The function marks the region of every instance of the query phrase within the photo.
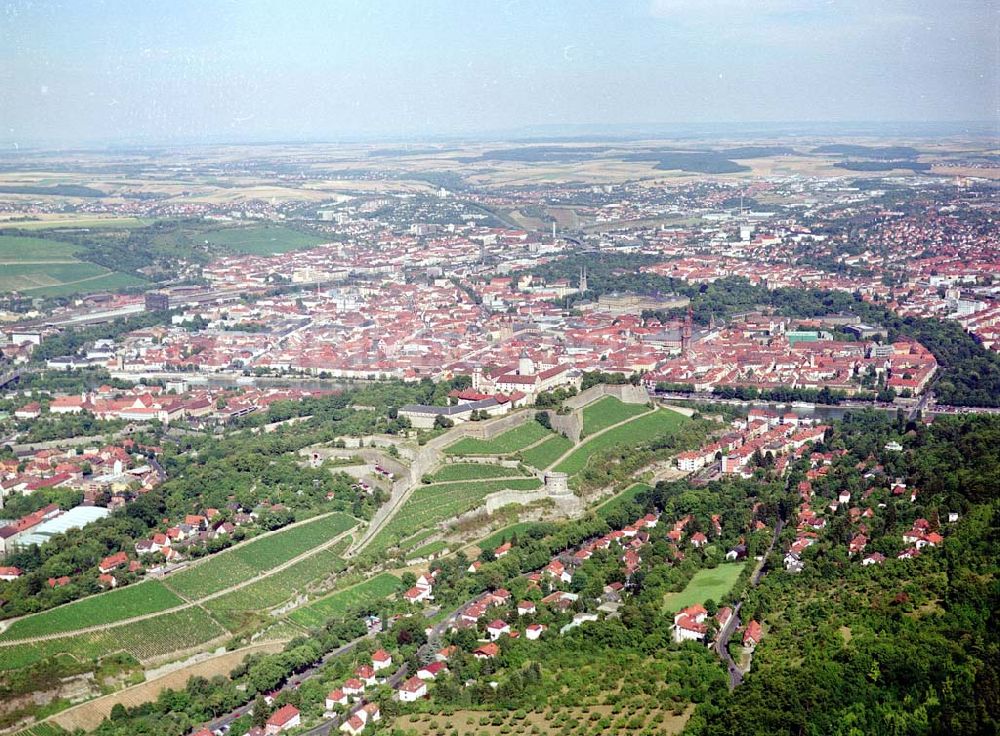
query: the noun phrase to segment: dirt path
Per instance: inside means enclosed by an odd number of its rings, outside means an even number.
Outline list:
[[[195,607],[243,588],[279,573],[297,563],[323,550],[333,546],[352,533],[357,527],[355,526],[322,544],[307,551],[259,575],[224,589],[195,600],[188,600],[175,591],[171,590],[187,602],[182,605],[109,623],[41,636],[0,642],[0,648],[46,641],[102,631],[176,612]]]

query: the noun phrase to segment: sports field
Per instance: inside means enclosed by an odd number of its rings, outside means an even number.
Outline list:
[[[704,569],[697,572],[681,592],[667,593],[664,597],[664,611],[668,613],[674,613],[690,605],[699,604],[711,599],[718,602],[728,594],[744,569],[746,562],[738,563],[724,563],[713,569]]]
[[[592,456],[614,447],[643,445],[660,436],[672,433],[688,419],[681,414],[668,409],[661,409],[640,416],[627,423],[586,440],[556,466],[554,470],[575,475],[584,469]]]
[[[209,243],[240,253],[264,256],[311,248],[325,242],[321,237],[284,227],[241,227],[222,229],[204,234]]]

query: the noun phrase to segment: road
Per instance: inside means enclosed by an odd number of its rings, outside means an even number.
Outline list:
[[[712,647],[717,654],[727,666],[729,678],[729,687],[731,691],[742,683],[745,672],[738,667],[732,658],[728,650],[728,644],[732,635],[741,624],[738,616],[743,602],[739,600],[734,607],[730,618],[719,632]],[[770,545],[756,566],[750,580],[750,585],[756,588],[765,573],[765,566],[768,558],[771,554],[784,525],[784,521],[779,518]]]
[[[291,676],[278,691],[284,691],[300,687],[302,683],[314,676],[333,659],[352,652],[360,643],[377,635],[378,631],[374,631],[347,643],[323,656],[318,662],[300,673]],[[252,701],[204,725],[208,730],[214,731],[224,726],[230,726],[234,721],[250,712],[253,706]],[[429,641],[439,638],[447,628],[466,608],[475,602],[471,600],[464,603],[444,619],[433,627],[429,636]],[[303,733],[303,736],[326,736],[343,721],[338,716],[326,721]],[[405,663],[386,681],[394,688],[398,687],[408,673],[408,667]],[[362,700],[351,706],[346,715],[348,718],[362,708],[366,701]],[[426,618],[431,618],[439,614],[440,608],[429,608],[422,611]]]

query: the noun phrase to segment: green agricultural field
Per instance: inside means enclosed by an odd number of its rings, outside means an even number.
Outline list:
[[[556,466],[555,470],[575,475],[584,469],[591,457],[611,448],[621,446],[637,446],[647,444],[653,439],[673,432],[688,419],[681,414],[668,409],[660,409],[635,418],[627,423],[584,441],[575,450]]]
[[[307,589],[309,585],[341,571],[347,566],[339,555],[348,547],[346,540],[332,549],[321,551],[287,568],[279,574],[268,577],[237,590],[206,602],[203,607],[218,621],[230,631],[236,631],[265,611],[286,602]]]
[[[333,593],[291,613],[289,618],[292,622],[307,628],[315,628],[323,625],[331,618],[342,616],[354,607],[365,605],[379,601],[399,591],[401,587],[399,579],[389,573],[382,573],[374,578],[345,589]]]
[[[596,433],[613,425],[648,411],[648,407],[642,404],[627,404],[612,396],[606,396],[587,406],[583,410],[583,432],[588,436]]]
[[[85,228],[95,230],[126,228],[138,228],[150,225],[156,220],[152,218],[120,217],[81,217],[77,218],[56,219],[33,221],[21,221],[10,223],[0,222],[0,225],[8,225],[23,230],[38,230],[68,228],[76,229]]]
[[[32,296],[64,296],[77,293],[105,291],[141,285],[147,282],[128,274],[117,273],[99,265],[82,261],[74,255],[81,248],[76,245],[46,238],[5,235],[0,237],[0,291],[19,291]]]
[[[81,247],[77,245],[45,238],[4,235],[0,237],[0,263],[5,265],[15,263],[59,262],[64,261],[78,262],[74,255]]]
[[[225,630],[205,612],[196,606],[181,610],[91,633],[74,635],[36,642],[0,647],[0,671],[19,669],[49,658],[68,655],[79,661],[93,660],[120,651],[124,651],[141,660],[164,655],[199,645],[225,634]]]
[[[535,421],[530,421],[503,433],[490,440],[482,440],[471,438],[464,438],[444,449],[445,454],[460,455],[507,455],[512,454],[541,440],[549,434],[548,430]]]
[[[611,514],[630,503],[638,495],[643,492],[650,490],[652,487],[644,483],[636,483],[612,498],[597,507],[596,514],[602,518],[606,518]]]
[[[268,571],[324,543],[355,526],[358,520],[344,514],[336,513],[301,525],[262,536],[249,542],[219,553],[196,565],[168,577],[167,586],[190,600],[197,600]]]
[[[153,613],[182,605],[184,601],[158,581],[152,580],[136,584],[96,596],[92,596],[57,608],[31,615],[16,621],[0,637],[0,641],[9,641],[61,633],[121,621],[138,616]]]
[[[510,468],[498,465],[479,463],[455,463],[442,466],[440,470],[431,477],[432,482],[437,483],[478,479],[510,477],[514,477],[523,475],[517,468]]]
[[[573,446],[572,441],[562,435],[555,435],[528,450],[520,451],[520,456],[526,464],[539,469],[546,469]]]
[[[234,227],[205,233],[205,239],[210,243],[236,252],[264,256],[311,248],[327,241],[318,236],[297,231],[287,227],[275,226],[277,227]]]
[[[674,613],[688,606],[701,603],[711,599],[717,602],[729,593],[747,563],[724,563],[713,569],[702,569],[697,572],[682,591],[669,593],[664,596],[664,613]]]
[[[128,274],[116,273],[96,264],[78,261],[68,262],[29,263],[24,262],[0,266],[0,291],[18,291],[33,296],[64,296],[76,293],[105,291],[141,285],[147,282]]]
[[[431,528],[439,522],[453,518],[475,507],[488,494],[502,489],[523,490],[533,490],[542,486],[538,478],[516,478],[512,479],[418,486],[403,507],[381,530],[370,542],[364,551],[381,553],[397,540],[405,538],[416,531]]]

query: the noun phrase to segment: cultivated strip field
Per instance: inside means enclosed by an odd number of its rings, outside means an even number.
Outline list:
[[[572,476],[577,474],[584,469],[592,456],[614,447],[625,446],[634,446],[646,444],[658,437],[671,433],[688,419],[682,415],[669,409],[660,409],[642,415],[626,423],[595,435],[580,444],[555,467],[556,471],[564,472]]]
[[[537,422],[529,421],[524,424],[502,433],[490,440],[482,440],[471,438],[464,438],[444,449],[445,454],[456,455],[510,455],[545,438],[550,432]]]
[[[292,622],[307,628],[313,628],[321,626],[331,618],[344,615],[349,609],[381,600],[399,591],[401,587],[399,579],[388,573],[383,573],[375,577],[358,584],[333,593],[295,611],[288,616]]]
[[[350,529],[357,524],[357,520],[345,514],[336,513],[322,518],[265,536],[210,557],[204,562],[170,576],[166,581],[170,588],[190,600],[197,600],[226,589],[242,581],[248,580],[296,557]]]
[[[199,607],[190,607],[181,610],[95,632],[10,646],[0,649],[0,670],[16,670],[49,658],[67,655],[78,661],[92,660],[122,650],[141,660],[145,660],[203,644],[226,633],[224,629]]]
[[[541,486],[541,481],[536,478],[513,478],[504,480],[491,480],[425,485],[417,487],[404,505],[377,534],[365,548],[366,551],[382,552],[397,540],[403,539],[417,531],[430,528],[442,521],[453,518],[475,507],[489,493],[505,489],[518,490],[535,490]]]
[[[98,264],[81,261],[75,254],[82,249],[77,245],[40,237],[2,235],[0,239],[0,291],[19,291],[34,296],[62,296],[79,292],[95,292],[139,285],[145,281],[128,274],[114,272]]]
[[[573,446],[572,441],[563,435],[553,435],[553,436],[530,448],[521,452],[520,456],[527,465],[544,470],[561,457]]]
[[[87,598],[17,620],[0,637],[0,641],[10,641],[71,631],[116,622],[182,605],[184,601],[158,581],[151,580]]]
[[[432,482],[437,483],[478,479],[510,477],[515,477],[523,475],[517,468],[510,468],[499,465],[480,463],[456,463],[443,465],[431,478]]]
[[[584,433],[589,436],[609,427],[648,411],[648,407],[642,404],[627,404],[612,396],[606,396],[587,406],[582,411]]]

